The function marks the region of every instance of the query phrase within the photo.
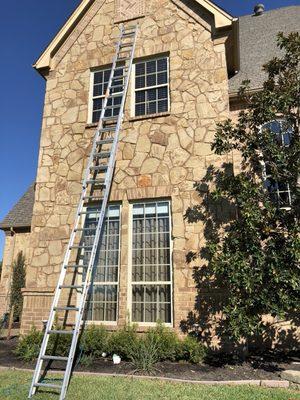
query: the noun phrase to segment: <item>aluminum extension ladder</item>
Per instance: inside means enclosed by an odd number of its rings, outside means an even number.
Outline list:
[[[90,292],[93,269],[99,241],[104,223],[115,164],[119,133],[123,121],[124,109],[135,49],[138,27],[137,25],[126,26],[121,25],[119,39],[116,45],[116,50],[104,99],[98,126],[95,133],[93,144],[83,182],[83,188],[77,211],[76,218],[62,266],[52,305],[29,393],[29,399],[33,396],[38,388],[46,388],[59,390],[60,394],[59,400],[64,400],[69,383],[77,345],[86,308],[86,301]],[[72,335],[71,344],[67,357],[56,356],[47,354],[47,349],[49,338],[51,334],[58,335]],[[42,373],[43,362],[66,361],[66,366],[63,378],[59,384],[49,383]],[[75,316],[73,329],[58,329],[55,325],[57,312],[67,313],[74,312]],[[61,303],[64,299],[63,295],[67,289],[72,292],[80,293],[80,298],[76,306],[69,306],[70,297],[66,307],[61,307]],[[82,221],[90,214],[95,214],[95,208],[89,208],[90,202],[97,205],[97,214],[96,227],[87,229]],[[73,279],[72,284],[65,284],[69,269],[75,274],[82,274],[82,285],[75,284]],[[86,245],[85,234],[86,230],[90,236],[92,228],[92,242]],[[84,252],[89,252],[89,258],[83,257]]]

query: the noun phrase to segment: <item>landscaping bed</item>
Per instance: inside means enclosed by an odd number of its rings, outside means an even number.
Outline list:
[[[273,358],[269,355],[263,359],[258,356],[249,357],[246,361],[242,361],[216,358],[211,358],[204,362],[197,364],[193,364],[185,362],[175,362],[165,361],[157,363],[152,374],[159,377],[166,377],[179,379],[220,381],[225,380],[246,380],[250,379],[259,380],[280,380],[280,374],[283,369],[291,369],[290,360],[279,359]],[[83,365],[79,361],[75,367],[75,371],[82,371],[115,374],[126,374],[130,375],[136,372],[134,367],[131,362],[122,361],[120,365],[114,365],[110,357],[94,359],[90,365]],[[8,341],[6,340],[0,340],[0,367],[17,368],[33,369],[35,365],[35,361],[25,362],[19,359],[14,353],[18,340],[16,337]],[[61,370],[65,363],[56,362],[51,365],[51,369],[56,370]],[[137,374],[141,375],[140,370]]]

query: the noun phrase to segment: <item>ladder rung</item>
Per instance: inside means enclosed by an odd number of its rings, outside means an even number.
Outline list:
[[[105,132],[111,132],[115,131],[116,127],[116,125],[114,126],[110,126],[104,127],[99,130],[100,133]]]
[[[96,185],[105,186],[105,180],[101,180],[97,179],[99,180],[87,180],[86,183],[87,185],[91,184],[92,185]]]
[[[121,92],[113,93],[109,94],[108,98],[115,97],[123,97],[121,96],[125,93],[123,91]]]
[[[54,307],[54,310],[57,311],[79,311],[79,308],[78,307],[74,307],[68,306],[70,307]]]
[[[106,171],[108,167],[107,165],[101,165],[97,166],[92,166],[91,165],[90,170],[95,171]]]
[[[50,330],[46,332],[49,334],[73,334],[74,332],[74,330]]]
[[[131,57],[120,57],[122,58],[117,58],[116,62],[127,61],[131,59]]]
[[[121,43],[120,48],[128,47],[132,47],[134,44],[134,42],[130,42],[122,44]]]
[[[95,153],[94,152],[93,157],[98,158],[109,158],[111,153],[109,152],[102,152],[98,153]]]
[[[48,355],[44,355],[46,356],[42,356],[41,359],[46,360],[61,361],[68,361],[68,357],[56,356]]]
[[[113,76],[112,80],[120,80],[127,77],[127,75],[122,75],[118,76]]]
[[[82,268],[86,268],[89,266],[85,265],[81,265],[76,264],[72,265],[64,265],[64,268],[69,268],[73,269]]]
[[[69,247],[71,249],[92,249],[93,246],[89,245],[88,246],[82,245],[77,245],[79,246],[74,245]]]
[[[99,214],[100,212],[100,211],[93,209],[94,210],[83,211],[79,212],[79,215],[86,215],[95,214]]]
[[[83,287],[83,285],[60,285],[59,288],[62,289],[82,289]]]
[[[101,139],[97,141],[97,145],[109,144],[113,142],[114,140],[114,139],[112,136],[111,138]]]
[[[88,200],[97,201],[102,201],[103,199],[103,197],[97,196],[86,196],[82,199],[85,201],[90,201]]]
[[[53,389],[57,389],[61,390],[62,386],[61,385],[57,385],[48,383],[35,383],[34,386],[37,387],[44,387]]]
[[[79,232],[92,231],[96,231],[96,228],[77,228],[76,227],[75,232]]]
[[[117,116],[106,116],[102,118],[102,121],[117,120],[119,116],[120,115],[115,115]]]

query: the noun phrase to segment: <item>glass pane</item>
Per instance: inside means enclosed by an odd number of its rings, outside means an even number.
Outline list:
[[[168,89],[165,85],[165,87],[162,87],[158,88],[158,99],[167,99],[168,97]]]
[[[146,69],[148,75],[149,74],[156,72],[156,62],[155,60],[153,61],[149,61],[148,60],[147,65]]]
[[[148,103],[147,106],[147,114],[153,114],[157,113],[157,102],[150,102],[152,103]]]
[[[100,72],[95,72],[94,75],[94,84],[104,83],[103,82],[103,71],[98,71]]]
[[[135,115],[137,116],[144,115],[146,114],[145,109],[145,104],[137,104],[135,107]]]
[[[136,77],[136,87],[137,89],[142,88],[146,87],[145,86],[145,76],[139,76],[141,77]]]
[[[165,58],[157,60],[157,70],[159,71],[163,71],[167,70],[167,58]]]
[[[143,303],[133,303],[132,308],[132,317],[133,321],[138,322],[143,322],[144,318],[143,317],[144,311],[144,307]]]
[[[157,84],[156,81],[156,75],[154,74],[150,74],[152,75],[147,75],[147,79],[146,82],[148,87],[153,86],[155,86]]]
[[[135,70],[136,76],[140,75],[144,75],[145,73],[145,63],[138,63],[137,65],[136,63]]]
[[[158,111],[159,113],[163,112],[167,112],[168,110],[168,100],[162,100],[158,101]]]
[[[136,94],[136,103],[141,103],[145,102],[145,95],[146,91],[137,91]]]
[[[103,95],[103,85],[99,84],[101,85],[95,85],[94,88],[93,92],[93,96],[98,96]]]
[[[168,77],[167,72],[162,72],[157,75],[157,84],[159,85],[168,83]]]

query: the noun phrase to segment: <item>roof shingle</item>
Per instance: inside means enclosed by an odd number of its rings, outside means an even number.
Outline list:
[[[10,211],[6,216],[0,223],[0,229],[5,230],[11,228],[27,228],[31,226],[31,224],[33,209],[35,189],[35,183],[33,183],[26,192]]]
[[[281,31],[286,34],[291,32],[300,30],[300,6],[291,6],[267,11],[260,16],[248,15],[239,18],[240,65],[240,71],[229,80],[229,88],[231,93],[237,92],[243,80],[251,80],[250,89],[257,89],[261,88],[266,78],[266,74],[262,70],[262,66],[274,57],[280,55],[280,51],[276,44],[276,34]]]

